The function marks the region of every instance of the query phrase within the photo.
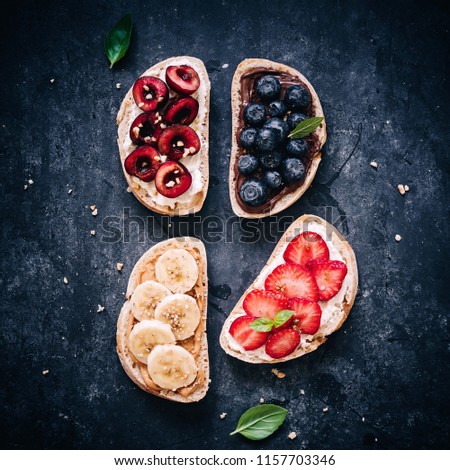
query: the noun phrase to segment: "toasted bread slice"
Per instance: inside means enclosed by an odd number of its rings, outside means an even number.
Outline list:
[[[191,187],[188,191],[177,198],[171,199],[164,197],[156,191],[154,182],[146,183],[127,173],[124,166],[125,159],[137,146],[132,142],[129,136],[130,127],[134,119],[142,112],[135,103],[132,92],[132,88],[128,91],[122,103],[117,116],[118,134],[118,143],[123,171],[129,187],[138,200],[148,208],[155,212],[168,215],[184,215],[196,213],[201,209],[207,194],[209,179],[209,167],[208,163],[209,147],[210,82],[205,66],[201,60],[193,57],[181,56],[167,59],[149,68],[140,76],[146,76],[150,75],[165,80],[165,70],[172,65],[189,65],[196,70],[200,78],[200,87],[192,96],[199,101],[199,111],[197,116],[190,127],[197,132],[201,143],[200,151],[195,155],[184,158],[179,161],[187,166],[192,175],[193,179]]]
[[[279,213],[293,204],[301,197],[311,184],[314,178],[321,160],[321,148],[325,144],[327,136],[325,118],[315,132],[319,143],[318,150],[312,157],[311,161],[304,179],[294,191],[288,193],[275,202],[272,208],[265,211],[257,212],[248,212],[239,205],[236,187],[237,183],[236,162],[239,157],[238,133],[240,125],[240,116],[242,104],[241,87],[241,77],[253,70],[262,68],[288,74],[299,78],[308,89],[312,98],[312,116],[324,116],[323,110],[318,96],[311,84],[300,72],[293,68],[283,64],[264,59],[246,59],[239,64],[233,78],[231,91],[232,121],[232,143],[229,173],[229,191],[232,208],[235,214],[240,217],[253,218],[260,218]]]
[[[358,283],[358,275],[355,255],[350,245],[336,228],[319,217],[312,215],[304,215],[292,223],[279,241],[265,266],[252,284],[244,293],[224,323],[220,337],[220,344],[227,354],[249,363],[274,363],[287,361],[311,352],[324,343],[329,335],[340,328],[350,312],[356,296]],[[340,291],[334,298],[329,301],[330,309],[327,313],[323,310],[321,325],[317,333],[313,335],[303,335],[299,347],[291,354],[280,359],[274,359],[267,355],[262,350],[245,351],[237,345],[229,333],[230,324],[239,316],[245,315],[243,308],[243,300],[250,291],[256,288],[261,288],[266,278],[276,266],[283,263],[283,254],[289,242],[297,235],[307,230],[316,231],[326,240],[328,246],[334,248],[347,266],[348,272]],[[329,259],[336,259],[331,255]]]
[[[208,348],[206,330],[207,308],[207,261],[205,247],[200,240],[190,237],[180,237],[171,239],[158,243],[145,253],[137,262],[131,273],[126,294],[126,301],[121,310],[117,324],[117,352],[121,363],[128,376],[143,390],[154,395],[170,400],[185,403],[197,402],[205,396],[209,386],[209,367]],[[182,248],[187,250],[196,258],[199,269],[199,277],[193,289],[198,295],[198,302],[201,313],[201,320],[195,334],[199,333],[200,350],[196,360],[199,370],[198,376],[194,383],[183,390],[174,391],[161,389],[153,384],[147,371],[147,366],[138,362],[128,349],[128,339],[130,332],[136,321],[133,316],[130,299],[133,292],[138,285],[147,280],[155,280],[154,267],[156,260],[164,253],[171,248]],[[187,393],[192,385],[196,388],[190,393]]]

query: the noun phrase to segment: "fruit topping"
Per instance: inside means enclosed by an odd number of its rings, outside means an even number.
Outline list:
[[[283,182],[280,172],[270,170],[265,173],[264,178],[265,181],[267,186],[272,189],[276,190],[282,187]]]
[[[244,181],[239,191],[239,195],[242,201],[246,204],[253,206],[258,206],[262,204],[266,201],[267,194],[267,190],[265,182],[261,180],[255,178],[251,178]]]
[[[304,87],[300,85],[292,85],[285,91],[284,99],[286,103],[288,108],[292,110],[305,110],[310,106],[311,102],[311,98],[308,91]]]
[[[319,234],[311,231],[306,231],[301,233],[292,239],[286,248],[283,255],[284,260],[288,263],[295,263],[305,267],[309,261],[316,259],[329,259],[329,250],[327,244]]]
[[[344,279],[347,273],[347,266],[343,262],[336,260],[316,259],[310,261],[307,265],[307,267],[315,277],[319,291],[319,299],[323,301],[327,301],[336,295],[340,291]]]
[[[151,113],[143,113],[137,116],[130,127],[130,137],[133,142],[138,145],[147,144],[157,147],[157,142],[159,137],[163,131],[161,124],[165,124],[162,121],[162,117],[157,113],[149,112]]]
[[[305,299],[295,298],[290,300],[289,305],[289,309],[294,311],[294,319],[298,325],[301,333],[304,334],[315,334],[318,330],[320,326],[322,311],[320,306],[317,302],[313,302]]]
[[[292,130],[301,122],[307,119],[307,117],[305,114],[299,113],[292,113],[288,118],[287,122],[290,130]]]
[[[266,101],[270,101],[275,99],[279,96],[281,89],[281,85],[279,80],[275,77],[270,75],[266,75],[258,79],[255,87],[258,94],[261,98]]]
[[[231,336],[246,350],[253,350],[258,348],[262,346],[266,341],[268,336],[268,332],[261,332],[253,330],[250,325],[257,317],[245,315],[246,316],[241,316],[235,319],[231,325],[229,331]]]
[[[246,128],[241,131],[239,138],[240,144],[244,149],[251,149],[254,145],[257,132],[257,130],[253,128]]]
[[[281,141],[281,137],[279,132],[275,129],[267,127],[262,127],[264,128],[259,129],[256,135],[255,142],[257,149],[263,152],[268,152],[274,150],[279,145]]]
[[[286,147],[286,152],[291,156],[298,158],[304,157],[307,154],[308,150],[308,145],[305,139],[290,139]]]
[[[305,171],[305,166],[302,161],[296,158],[287,158],[281,162],[280,167],[280,172],[284,179],[287,184],[290,184],[300,182],[304,178],[306,170]]]
[[[249,175],[256,171],[259,165],[259,163],[258,159],[254,155],[248,154],[247,155],[243,155],[239,158],[238,165],[238,170],[241,174],[245,175]]]
[[[265,317],[273,319],[278,312],[287,308],[289,301],[287,297],[282,293],[259,289],[254,289],[247,294],[243,302],[243,310],[249,315],[256,317]]]
[[[160,166],[155,177],[155,183],[157,191],[162,195],[169,198],[174,198],[179,196],[187,191],[191,185],[192,181],[192,176],[184,165],[176,161],[167,161]]]
[[[156,149],[149,145],[140,146],[128,155],[124,163],[125,169],[128,174],[135,176],[145,182],[151,181],[154,179],[158,169],[161,165],[160,157]]]
[[[243,116],[246,123],[251,126],[258,126],[262,125],[265,121],[265,112],[266,114],[265,108],[262,104],[258,103],[248,103],[244,109]]]
[[[267,121],[264,126],[266,128],[270,128],[274,129],[278,132],[279,136],[279,141],[281,142],[285,141],[289,133],[289,128],[288,123],[277,117],[267,120]]]
[[[199,104],[197,100],[191,97],[183,97],[170,102],[166,109],[165,114],[165,120],[169,125],[176,124],[181,124],[188,125],[192,123],[196,117],[198,113],[199,108]]]
[[[275,150],[275,151],[264,153],[263,152],[260,156],[260,160],[262,167],[268,170],[272,170],[277,168],[283,160],[283,156],[281,152]]]
[[[183,65],[179,66],[169,66],[166,70],[166,80],[168,85],[175,91],[182,94],[191,94],[199,88],[200,84],[200,79],[198,73],[191,67],[187,65]]]
[[[169,93],[166,84],[161,80],[155,77],[145,76],[140,78],[134,83],[132,91],[135,103],[142,111],[149,112],[162,108],[168,100]]]
[[[186,125],[176,124],[164,130],[161,135],[158,142],[158,147],[161,154],[166,156],[171,159],[178,160],[189,155],[195,155],[200,149],[200,141],[195,131]]]
[[[280,100],[276,100],[271,102],[268,106],[268,111],[270,116],[273,117],[278,117],[282,118],[285,114],[287,110],[287,108],[284,102]]]
[[[265,351],[271,358],[278,359],[284,357],[294,352],[300,343],[301,338],[299,332],[291,328],[290,328],[277,331],[270,335],[265,347]]]
[[[309,270],[297,264],[283,264],[276,267],[268,276],[265,281],[265,289],[277,292],[281,292],[289,298],[297,297],[315,301],[319,301],[319,290],[315,278]]]

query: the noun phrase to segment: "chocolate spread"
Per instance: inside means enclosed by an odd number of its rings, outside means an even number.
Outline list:
[[[234,137],[237,141],[238,147],[238,153],[235,163],[234,168],[236,183],[235,187],[236,199],[240,207],[247,212],[252,213],[259,213],[270,212],[278,201],[288,194],[296,190],[299,183],[283,186],[281,190],[276,191],[268,189],[270,191],[267,201],[259,206],[255,207],[245,204],[241,199],[239,195],[239,190],[247,177],[239,173],[238,168],[239,157],[247,152],[240,146],[239,137],[241,130],[246,127],[243,117],[243,112],[246,105],[251,102],[261,102],[260,98],[256,92],[255,87],[255,82],[261,77],[265,75],[273,75],[279,79],[281,86],[281,90],[280,99],[283,99],[286,89],[293,85],[302,85],[308,92],[311,98],[311,104],[305,113],[309,118],[315,115],[315,110],[312,103],[311,93],[308,86],[299,78],[290,74],[262,67],[258,67],[247,73],[241,76],[241,104],[239,112],[239,125]],[[314,133],[305,138],[308,144],[309,148],[307,155],[301,159],[305,165],[305,175],[308,171],[313,157],[319,150],[320,144],[316,135]]]

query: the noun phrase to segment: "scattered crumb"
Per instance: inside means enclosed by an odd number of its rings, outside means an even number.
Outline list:
[[[212,380],[210,379],[208,379],[208,383],[211,384],[212,382]],[[125,293],[124,294],[125,296]]]
[[[96,209],[96,205],[93,205],[89,206],[90,210],[92,211]]]
[[[121,88],[121,83],[116,83],[116,88],[119,89]]]
[[[362,417],[362,422],[365,422],[365,417]]]
[[[172,227],[172,223],[169,223],[168,226],[170,229]]]
[[[263,397],[261,397],[259,401],[260,405],[261,404],[265,403],[265,401]]]
[[[98,211],[96,207],[93,211],[92,209],[92,215],[95,216],[98,214]]]
[[[404,195],[406,192],[405,188],[403,184],[398,184],[397,188],[399,193],[402,195]]]
[[[405,192],[408,192],[410,189],[408,185],[404,185],[404,188]]]
[[[130,187],[127,187],[126,191],[129,193],[133,192],[132,191]]]
[[[98,303],[97,312],[98,313],[103,312],[105,309],[105,307],[99,304]]]
[[[67,277],[64,277],[63,280],[64,284],[68,284],[68,282],[69,282]]]
[[[371,167],[375,169],[379,168],[378,167],[378,163],[374,161],[373,160],[370,164]]]
[[[91,230],[90,233],[91,236],[95,236],[96,235],[96,231],[95,230]]]
[[[398,243],[399,242],[402,240],[402,237],[398,234],[395,235],[395,239]]]
[[[31,185],[35,182],[31,179],[28,180],[29,185]]]
[[[121,271],[124,265],[123,263],[117,263],[117,270],[120,271]]]
[[[220,414],[220,419],[222,419],[223,420],[227,415],[228,414],[224,412]]]
[[[50,78],[50,83],[52,83],[52,85],[55,81],[55,80],[53,77],[51,80]]]
[[[43,376],[45,376],[49,374],[49,370],[43,370],[42,373]]]
[[[293,440],[297,438],[297,433],[293,431],[289,433],[288,436],[289,439]]]
[[[226,63],[222,65],[222,68],[225,69],[229,67],[229,65],[230,64]]]
[[[327,413],[329,410],[329,408],[327,407],[325,407],[322,409],[323,413]]]
[[[279,371],[278,369],[274,368],[273,367],[272,372],[277,378],[281,379],[285,377],[287,375],[284,373]]]
[[[28,187],[28,186],[26,183],[23,187],[25,191]]]
[[[68,194],[71,194],[73,190],[71,189],[69,189],[68,192]]]
[[[304,389],[300,389],[300,393],[301,395],[305,395],[305,393]]]

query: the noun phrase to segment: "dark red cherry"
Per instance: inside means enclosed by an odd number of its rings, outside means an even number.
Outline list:
[[[155,77],[147,76],[142,76],[133,84],[133,96],[136,104],[142,111],[149,112],[162,108],[167,102],[169,95],[167,85],[161,80]]]
[[[166,109],[165,114],[165,119],[168,124],[181,124],[188,125],[192,123],[198,114],[199,104],[197,100],[191,97],[183,97],[170,102]]]
[[[128,174],[135,176],[145,182],[151,181],[154,179],[158,169],[161,165],[161,160],[157,150],[149,145],[144,145],[139,147],[127,156],[124,165]]]
[[[198,73],[191,67],[187,65],[183,65],[179,66],[169,66],[166,70],[166,80],[168,85],[175,91],[182,94],[191,94],[199,88],[200,84],[200,79]]]
[[[155,181],[155,186],[159,193],[168,198],[175,198],[186,192],[192,184],[192,177],[187,168],[177,161],[167,161],[160,166],[156,174]]]
[[[200,149],[200,141],[195,131],[188,126],[179,124],[176,124],[164,130],[160,137],[159,136],[158,145],[159,151],[161,155],[166,155],[169,159],[178,160],[189,155],[195,155]]]
[[[152,112],[150,113],[143,113],[137,116],[130,127],[130,137],[132,141],[138,145],[147,144],[157,148],[158,144],[157,142],[162,132],[165,125],[162,118],[158,112]]]

